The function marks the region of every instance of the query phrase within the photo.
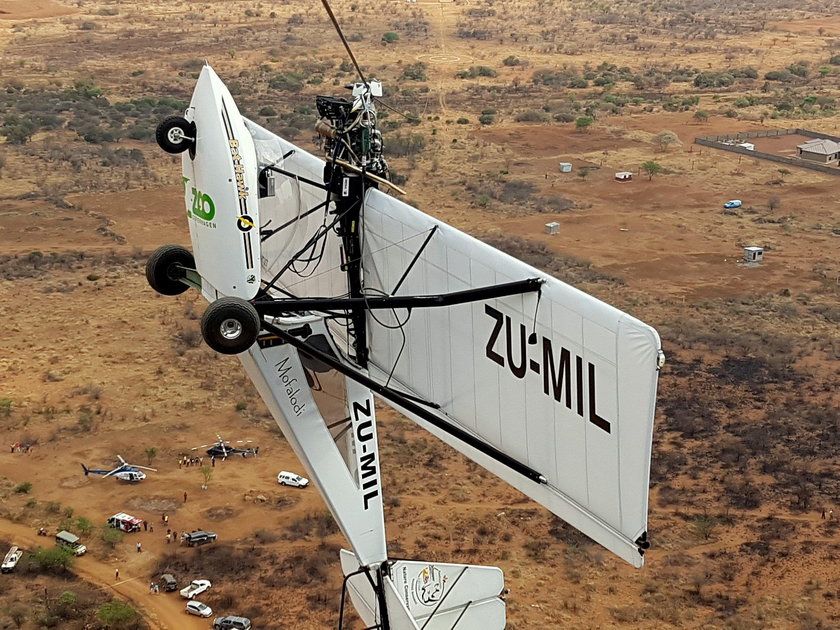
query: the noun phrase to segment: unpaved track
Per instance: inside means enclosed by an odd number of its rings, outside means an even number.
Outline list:
[[[208,621],[188,615],[184,612],[185,600],[177,593],[161,593],[154,595],[149,593],[148,575],[131,575],[129,570],[120,566],[120,581],[115,581],[115,569],[121,564],[117,562],[107,563],[87,554],[77,559],[72,570],[80,579],[112,591],[115,597],[127,601],[145,620],[152,630],[205,630],[210,625]],[[34,549],[39,546],[45,547],[53,545],[53,537],[39,537],[32,528],[17,524],[5,519],[0,519],[0,534],[11,540],[14,544],[26,549]]]

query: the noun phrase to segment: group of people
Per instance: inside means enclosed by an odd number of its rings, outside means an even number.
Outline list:
[[[179,534],[178,530],[172,530],[168,529],[165,538],[167,544],[173,543],[177,543],[179,539]],[[182,542],[186,540],[188,532],[185,529],[180,535],[180,541]]]
[[[155,594],[159,593],[159,586],[157,583],[153,582],[151,583],[150,584],[150,592]]]
[[[178,461],[179,469],[185,467],[196,466],[203,466],[203,457],[191,457],[186,455],[182,455]],[[215,464],[215,462],[212,463]]]
[[[17,442],[11,445],[10,444],[11,449],[11,453],[19,452],[28,453],[34,448],[34,444],[28,443],[24,444]]]

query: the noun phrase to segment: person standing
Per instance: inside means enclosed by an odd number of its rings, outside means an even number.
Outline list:
[[[115,581],[119,581],[120,575],[120,573],[119,568],[116,568],[115,571]]]
[[[186,503],[188,498],[188,493],[185,491],[183,494],[183,499],[184,503]]]
[[[141,542],[137,541],[136,546],[137,553],[140,553],[142,550],[142,546]]]

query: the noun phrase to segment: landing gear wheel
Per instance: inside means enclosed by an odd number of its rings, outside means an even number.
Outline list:
[[[165,151],[172,154],[179,154],[186,150],[194,147],[196,132],[195,124],[180,116],[172,116],[163,120],[156,129],[156,140],[159,146]]]
[[[195,269],[195,261],[192,253],[184,247],[177,245],[164,245],[157,249],[149,258],[146,265],[146,277],[149,284],[156,292],[169,296],[179,295],[190,288],[179,280],[184,276],[182,268]]]
[[[243,299],[235,297],[223,297],[214,302],[206,309],[201,321],[201,331],[205,342],[214,350],[223,354],[236,354],[246,351],[256,340],[261,327],[259,315],[253,305]]]

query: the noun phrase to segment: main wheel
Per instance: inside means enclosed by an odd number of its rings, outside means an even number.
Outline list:
[[[195,261],[192,253],[184,247],[177,245],[165,245],[155,250],[146,263],[146,277],[149,284],[157,293],[170,296],[178,295],[190,288],[179,280],[183,277],[182,267],[191,269],[195,269]]]
[[[253,305],[243,299],[235,297],[223,297],[210,304],[202,317],[201,324],[201,332],[206,343],[213,349],[222,354],[236,354],[246,351],[256,340],[261,327],[259,315]]]
[[[165,151],[172,154],[178,154],[194,146],[196,133],[195,124],[180,116],[172,116],[163,120],[156,129],[156,140],[159,146]]]

